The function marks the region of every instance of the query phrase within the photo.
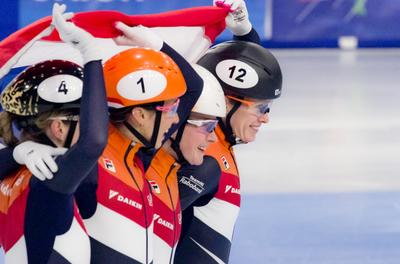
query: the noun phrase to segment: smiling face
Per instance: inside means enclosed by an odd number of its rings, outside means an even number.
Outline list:
[[[232,116],[231,120],[231,124],[233,132],[235,136],[240,138],[243,142],[250,142],[254,141],[259,130],[262,124],[265,124],[269,122],[269,105],[271,104],[271,100],[251,100],[245,99],[250,104],[242,103],[240,106]],[[233,108],[234,101],[232,100],[228,100],[228,111]]]
[[[201,165],[204,157],[205,151],[209,145],[217,141],[217,138],[214,131],[215,126],[217,121],[216,121],[215,117],[193,113],[192,113],[189,118],[185,126],[180,143],[180,149],[185,159],[192,165]]]

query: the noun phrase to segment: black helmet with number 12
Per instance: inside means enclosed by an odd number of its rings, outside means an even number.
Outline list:
[[[228,95],[245,98],[260,99],[276,99],[281,95],[282,83],[282,74],[280,66],[275,57],[265,48],[257,44],[245,41],[226,41],[211,48],[201,57],[197,63],[207,69],[215,75],[219,81],[226,95]]]

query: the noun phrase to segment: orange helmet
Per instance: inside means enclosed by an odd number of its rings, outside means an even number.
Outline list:
[[[109,106],[113,108],[120,108],[130,106],[140,105],[164,101],[179,97],[186,92],[186,84],[183,76],[177,64],[168,56],[160,51],[144,48],[132,48],[117,54],[105,62],[104,67],[104,75]]]

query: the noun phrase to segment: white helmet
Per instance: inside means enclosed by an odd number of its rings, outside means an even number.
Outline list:
[[[197,64],[192,64],[192,66],[197,73],[203,80],[204,83],[202,92],[194,107],[192,108],[192,112],[213,116],[220,117],[226,117],[226,109],[225,96],[222,88],[215,76],[203,67]]]

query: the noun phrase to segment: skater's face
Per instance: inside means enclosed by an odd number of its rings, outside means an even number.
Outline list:
[[[231,124],[233,132],[235,136],[240,138],[243,142],[250,142],[254,141],[259,130],[262,124],[265,124],[269,122],[269,109],[271,104],[271,100],[254,100],[247,99],[243,100],[232,97],[229,97],[228,104],[228,111],[232,108],[235,101],[240,101],[241,105],[232,116],[231,120]]]
[[[204,155],[206,150],[209,145],[217,141],[217,138],[214,131],[218,121],[214,117],[200,114],[192,113],[187,122],[184,129],[180,143],[180,147],[182,154],[187,161],[192,165],[201,165],[203,161]]]
[[[179,99],[173,99],[175,100],[171,100],[165,101],[164,106],[160,108],[160,107],[156,108],[156,111],[162,111],[160,126],[158,133],[157,142],[156,140],[155,148],[160,148],[165,137],[169,129],[173,124],[177,124],[179,122],[179,118],[177,114],[177,110],[179,105]],[[154,118],[155,120],[155,116],[154,114]],[[153,123],[154,125],[154,120]]]
[[[162,106],[157,106],[154,108],[134,107],[131,111],[128,121],[148,142],[152,139],[153,133],[155,127],[156,115],[157,112],[161,112],[161,116],[159,128],[157,138],[155,144],[155,148],[159,148],[161,146],[166,133],[171,126],[179,121],[179,118],[176,112],[178,108],[179,104],[179,99],[166,100]]]
[[[52,121],[50,122],[48,127],[45,132],[46,134],[49,138],[56,146],[60,147],[64,147],[68,134],[68,133],[71,128],[71,121],[77,122],[76,125],[74,133],[69,147],[73,146],[78,140],[80,135],[79,122],[79,117],[77,116],[59,116],[57,117],[52,117],[48,119]]]

